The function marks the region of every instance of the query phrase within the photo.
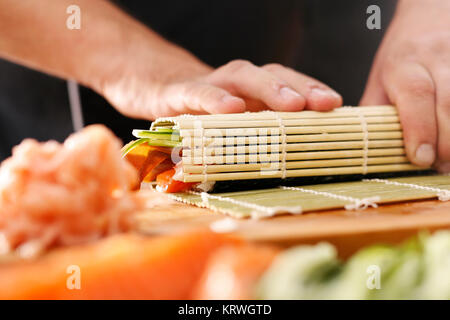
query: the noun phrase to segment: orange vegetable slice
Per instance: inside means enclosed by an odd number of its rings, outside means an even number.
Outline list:
[[[124,234],[108,238],[94,244],[56,249],[33,261],[0,264],[0,299],[189,299],[192,295],[192,289],[198,281],[212,252],[224,245],[236,245],[240,243],[238,239],[205,231],[201,231],[176,236],[151,238],[134,234]],[[80,289],[76,289],[76,275],[79,275]]]
[[[138,170],[139,174],[139,182],[145,181],[146,182],[150,182],[155,181],[157,175],[162,172],[174,166],[170,159],[171,157],[172,148],[152,146],[148,145],[148,143],[144,143],[133,148],[130,152],[126,154],[125,158]]]
[[[275,257],[280,251],[278,248],[267,246],[261,246],[248,245],[237,247],[227,247],[217,250],[211,257],[203,275],[197,287],[193,293],[193,298],[206,300],[210,299],[214,300],[243,299],[254,299],[253,292],[255,286],[264,272],[270,265]]]
[[[174,193],[186,191],[192,188],[196,183],[188,183],[172,179],[176,172],[176,168],[172,168],[159,174],[156,179],[158,187],[161,189],[159,190],[169,193]]]

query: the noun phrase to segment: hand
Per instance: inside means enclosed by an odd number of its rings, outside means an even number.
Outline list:
[[[377,53],[361,104],[368,105],[393,104],[397,106],[403,128],[407,155],[412,162],[418,165],[428,166],[434,164],[441,171],[450,172],[450,0],[402,0],[399,4],[396,15]]]
[[[160,76],[150,79],[144,68],[137,68],[135,72],[129,72],[130,77],[118,77],[116,81],[104,80],[100,92],[123,114],[134,117],[152,119],[163,116],[170,116],[187,113],[192,114],[219,113],[233,113],[271,109],[279,111],[300,111],[304,109],[323,111],[329,110],[341,106],[342,102],[341,96],[324,84],[314,79],[278,64],[270,64],[258,67],[247,61],[241,60],[235,60],[215,70],[196,61],[187,59],[174,59],[169,63],[165,63],[165,70],[161,70]],[[189,60],[188,64],[181,62],[181,60]]]
[[[246,61],[233,61],[215,70],[200,61],[188,52],[169,42],[147,27],[128,15],[108,1],[77,0],[77,4],[82,7],[85,14],[81,29],[74,31],[68,30],[63,23],[67,18],[66,9],[72,2],[68,0],[55,1],[51,0],[29,1],[20,5],[12,1],[0,1],[0,56],[62,78],[72,79],[95,90],[109,100],[114,107],[124,114],[132,117],[148,119],[185,113],[199,114],[206,113],[224,113],[261,110],[270,108],[275,110],[298,111],[305,109],[316,110],[328,110],[342,105],[342,99],[338,94],[320,82],[288,68],[275,64],[258,67]]]

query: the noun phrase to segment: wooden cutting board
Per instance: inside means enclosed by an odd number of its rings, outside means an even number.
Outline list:
[[[295,215],[286,215],[260,220],[234,220],[236,226],[233,233],[253,242],[286,246],[298,244],[311,244],[323,241],[331,242],[337,247],[341,257],[347,257],[360,248],[370,244],[379,243],[397,243],[422,230],[433,231],[441,229],[450,229],[450,202],[431,200],[386,205],[359,211],[333,210]],[[147,234],[158,235],[187,231],[198,228],[209,228],[213,222],[227,218],[223,214],[173,201],[163,194],[147,190],[145,196],[148,200],[148,209],[139,216],[139,230]]]

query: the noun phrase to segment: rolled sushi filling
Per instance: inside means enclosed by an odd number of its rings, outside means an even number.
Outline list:
[[[181,155],[181,139],[178,130],[166,128],[157,128],[153,130],[133,130],[133,135],[138,139],[130,142],[122,148],[122,155],[138,170],[141,187],[146,186],[155,186],[156,190],[169,193],[185,192],[196,188],[201,183],[191,183],[183,182],[182,174]]]

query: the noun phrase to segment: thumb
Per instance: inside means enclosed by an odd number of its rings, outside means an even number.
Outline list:
[[[406,151],[410,161],[421,166],[429,166],[433,164],[436,156],[437,132],[437,128],[435,106],[435,88],[433,80],[428,70],[418,64],[405,64],[392,71],[387,78],[388,90],[389,95],[397,107],[400,120],[402,125]]]

